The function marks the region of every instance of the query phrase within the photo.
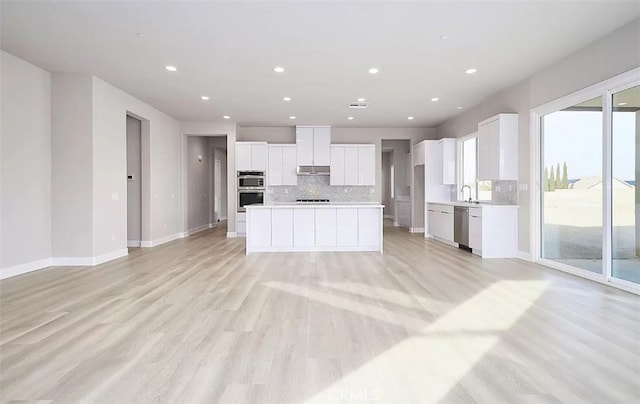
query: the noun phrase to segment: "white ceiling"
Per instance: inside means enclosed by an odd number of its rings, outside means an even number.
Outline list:
[[[36,1],[1,1],[1,48],[49,71],[94,74],[180,120],[220,120],[223,114],[244,126],[271,126],[315,123],[357,127],[434,126],[459,113],[458,105],[468,109],[488,96],[515,83],[640,16],[639,1],[527,1],[324,2],[104,1]],[[367,110],[349,110],[347,104],[363,96],[371,103]],[[164,65],[176,65],[177,73],[166,72]],[[381,73],[371,76],[366,70],[377,66]],[[470,66],[479,69],[473,76],[464,73]],[[272,70],[278,65],[287,68],[281,75]],[[200,101],[201,94],[211,96],[210,102]],[[281,101],[284,96],[292,97],[290,102]],[[433,96],[441,99],[436,103],[429,101]]]

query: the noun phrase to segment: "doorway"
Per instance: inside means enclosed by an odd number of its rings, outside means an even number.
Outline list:
[[[142,121],[128,115],[126,116],[127,172],[127,247],[140,247],[142,238],[142,134]]]

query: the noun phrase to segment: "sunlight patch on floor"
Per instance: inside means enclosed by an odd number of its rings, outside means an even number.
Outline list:
[[[446,397],[447,393],[471,371],[476,363],[493,348],[500,338],[502,332],[512,327],[548,287],[548,281],[500,281],[457,306],[430,324],[418,318],[397,313],[371,304],[367,304],[292,284],[271,281],[268,286],[326,304],[339,309],[353,312],[412,330],[420,335],[406,339],[369,361],[353,372],[309,398],[305,403],[366,402],[426,402],[435,403]],[[393,290],[386,300],[400,303],[404,300]],[[512,299],[516,296],[517,303],[507,305],[504,295],[508,295]],[[377,288],[370,295],[376,297],[385,290]],[[366,293],[360,285],[358,294]],[[347,287],[339,289],[348,291]]]

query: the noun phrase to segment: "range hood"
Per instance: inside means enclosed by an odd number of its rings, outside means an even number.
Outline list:
[[[330,167],[328,166],[312,166],[307,165],[303,166],[298,166],[297,169],[297,173],[299,176],[308,175],[330,175]]]

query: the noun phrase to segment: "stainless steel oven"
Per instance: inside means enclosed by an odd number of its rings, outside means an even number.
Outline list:
[[[245,189],[265,189],[265,172],[261,171],[237,171],[238,185],[238,190]]]
[[[260,204],[260,205],[264,204],[265,190],[265,172],[261,171],[237,171],[238,184],[237,211],[242,212],[246,211],[245,207],[248,205]]]
[[[246,212],[245,206],[250,205],[258,204],[260,205],[264,204],[264,200],[265,190],[238,190],[238,203],[237,212]]]

